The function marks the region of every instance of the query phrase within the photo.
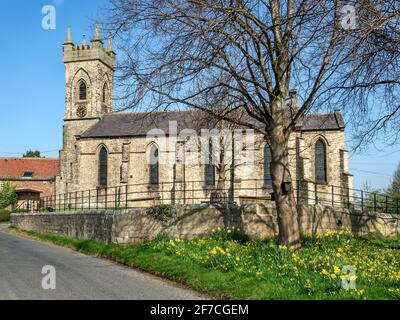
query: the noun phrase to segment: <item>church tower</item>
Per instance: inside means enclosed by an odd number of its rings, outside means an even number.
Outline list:
[[[112,47],[112,39],[110,33],[108,37],[108,46],[106,49],[100,35],[99,26],[96,22],[95,32],[92,40],[87,44],[85,36],[83,36],[82,45],[77,45],[72,42],[72,34],[71,27],[68,28],[67,39],[63,46],[63,56],[65,67],[65,87],[65,109],[63,135],[63,148],[60,152],[60,175],[57,182],[57,193],[63,193],[75,191],[72,186],[76,184],[76,179],[79,179],[77,167],[79,144],[79,136],[99,121],[103,116],[112,112],[113,75],[115,70],[115,66],[116,56]]]

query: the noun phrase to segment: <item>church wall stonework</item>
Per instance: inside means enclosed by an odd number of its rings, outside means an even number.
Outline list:
[[[124,185],[149,184],[149,157],[148,150],[152,144],[156,144],[160,149],[160,156],[159,174],[161,183],[169,184],[174,181],[174,162],[175,152],[174,147],[170,148],[167,143],[146,137],[135,137],[131,138],[78,139],[79,153],[76,161],[72,161],[76,167],[75,172],[74,189],[79,190],[97,189],[98,183],[99,151],[102,145],[108,150],[108,187]],[[316,193],[331,195],[331,185],[340,187],[344,184],[342,180],[343,170],[341,166],[341,153],[344,148],[344,131],[332,132],[306,132],[301,134],[303,142],[301,154],[305,157],[304,176],[299,178],[311,181],[315,181],[314,156],[314,146],[317,139],[325,139],[327,147],[327,183],[318,185]],[[264,175],[263,142],[258,142],[255,147],[254,154],[254,165],[248,165],[238,166],[235,170],[235,186],[237,190],[237,196],[250,193],[245,189],[257,189],[257,196],[266,197],[273,191],[269,188],[262,188]],[[199,182],[204,180],[204,165],[189,165],[184,165],[184,181],[189,184],[193,181]],[[290,139],[289,160],[294,186],[297,187],[297,166],[298,156],[296,152],[296,134]],[[123,148],[129,143],[129,150],[124,159]],[[311,189],[309,197],[314,197],[315,190]],[[228,181],[230,177],[230,170],[225,175]],[[122,172],[124,162],[127,172]],[[341,191],[334,189],[335,195]],[[124,173],[126,178],[121,177]]]
[[[79,154],[75,160],[73,151],[70,160],[74,167],[74,189],[77,191],[97,188],[98,184],[99,150],[101,146],[105,146],[109,153],[108,166],[108,186],[113,187],[122,185],[145,184],[149,183],[149,166],[148,153],[149,145],[158,142],[144,137],[135,138],[91,139],[82,139],[77,141]],[[318,185],[318,192],[330,194],[331,185],[342,187],[342,173],[340,158],[341,150],[344,150],[344,132],[312,133],[308,132],[303,135],[305,149],[302,154],[306,156],[307,165],[304,169],[304,179],[314,181],[315,173],[313,159],[315,141],[322,136],[327,142],[327,168],[328,180],[326,185]],[[263,162],[263,144],[255,147],[255,163],[244,170],[239,166],[235,171],[235,183],[237,189],[259,189],[258,196],[268,196],[272,190],[268,188],[262,188],[264,171]],[[174,182],[174,163],[163,159],[173,159],[176,151],[166,148],[160,148],[160,182],[169,183]],[[187,165],[184,169],[184,176],[187,183],[204,180],[204,165]],[[294,183],[296,185],[296,173],[297,157],[295,143],[295,139],[291,139],[290,158],[290,166]],[[123,158],[123,148],[128,142],[130,146],[127,160]],[[121,179],[123,163],[126,163],[127,179]],[[226,172],[226,176],[229,181],[230,172]],[[239,195],[245,191],[237,191]],[[335,190],[335,194],[340,191]],[[258,179],[257,183],[254,179]]]

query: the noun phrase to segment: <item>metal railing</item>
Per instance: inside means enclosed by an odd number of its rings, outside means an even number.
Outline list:
[[[270,181],[266,181],[262,179],[240,179],[233,181],[227,180],[218,182],[214,185],[206,185],[205,181],[161,182],[157,185],[141,184],[122,185],[113,187],[99,188],[81,191],[75,191],[41,198],[37,201],[27,201],[24,205],[24,209],[29,212],[79,211],[86,210],[115,209],[113,210],[141,207],[148,207],[160,204],[199,204],[203,203],[214,204],[237,204],[268,203],[273,201],[273,194]],[[298,180],[289,186],[293,189],[297,204],[319,204],[333,207],[354,209],[364,211],[370,211],[400,214],[400,199],[395,198],[382,194],[344,187]]]

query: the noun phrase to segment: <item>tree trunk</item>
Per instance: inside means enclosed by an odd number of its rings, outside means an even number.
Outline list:
[[[282,182],[288,182],[292,183],[292,181],[289,169],[288,144],[284,135],[284,128],[283,124],[279,123],[271,127],[269,136],[270,140],[270,145],[272,157],[271,167],[272,185],[274,193],[277,212],[279,233],[279,244],[291,247],[295,249],[300,249],[301,245],[300,232],[299,227],[297,210],[294,196],[293,185],[289,192],[284,192],[282,188]]]
[[[216,197],[218,200],[218,202],[225,203],[227,202],[226,183],[226,179],[227,165],[225,157],[226,156],[225,143],[225,138],[222,134],[220,137],[219,144],[219,162],[217,166],[217,174],[218,172],[217,184]]]

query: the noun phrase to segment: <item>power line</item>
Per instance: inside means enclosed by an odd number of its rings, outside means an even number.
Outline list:
[[[378,158],[383,158],[396,153],[400,152],[400,148],[399,150],[394,151],[384,155],[379,156]]]
[[[376,152],[372,154],[364,153],[360,153],[360,154],[355,152],[351,152],[350,157],[348,158],[352,159],[355,156],[370,156],[376,158],[384,158],[386,157],[400,152],[400,148],[399,150],[395,150],[386,154],[379,154],[382,150],[377,149],[377,152]]]
[[[393,176],[389,174],[385,174],[372,171],[363,170],[359,169],[351,168],[352,171],[356,171],[366,173],[382,176],[391,177]]]

